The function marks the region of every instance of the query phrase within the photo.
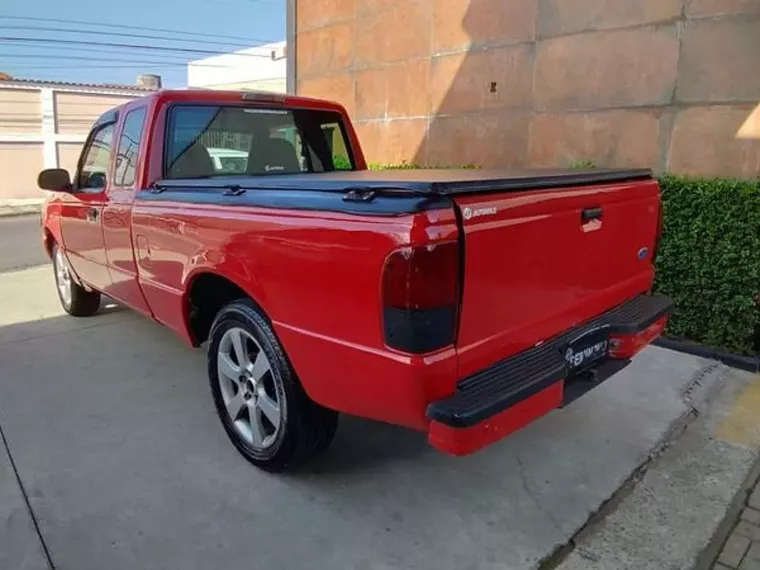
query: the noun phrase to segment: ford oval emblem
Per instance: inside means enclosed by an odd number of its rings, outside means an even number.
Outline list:
[[[641,260],[645,260],[648,256],[649,252],[649,248],[643,247],[645,248],[641,248],[638,252],[638,259]]]

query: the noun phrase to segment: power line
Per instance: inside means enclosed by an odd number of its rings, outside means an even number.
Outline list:
[[[251,3],[268,5],[275,6],[285,6],[282,4],[265,0],[247,0],[247,2]],[[233,5],[237,3],[226,0],[206,0],[210,3],[215,3],[223,5]]]
[[[55,52],[65,51],[84,52],[89,54],[94,51],[84,46],[52,45],[42,45],[30,46],[26,43],[22,42],[7,41],[2,43],[3,46],[13,46],[24,47],[33,50],[55,50]],[[122,48],[99,47],[98,52],[108,55],[125,55],[125,50]],[[180,54],[165,54],[161,57],[176,57],[178,62],[187,62],[188,58]],[[57,54],[39,54],[42,55],[60,55],[66,57],[65,55],[56,53]],[[149,55],[147,54],[139,54],[142,55]]]
[[[159,39],[154,35],[107,31],[67,29],[43,26],[28,26],[0,25],[0,29],[19,30],[39,32],[74,33],[80,35],[93,35],[148,39],[154,40]],[[243,49],[256,46],[244,45],[242,47],[240,43],[224,42],[216,40],[204,40],[203,44],[214,44]],[[159,38],[163,41],[197,42],[197,39],[189,38]],[[267,43],[263,40],[251,40],[257,43]]]
[[[44,38],[31,38],[0,36],[0,42],[8,41],[13,42],[40,43],[70,45],[101,46],[126,48],[127,49],[143,49],[149,51],[156,51],[203,54],[218,56],[219,55],[231,55],[243,57],[254,57],[270,59],[270,55],[256,54],[248,54],[232,53],[226,54],[222,52],[198,49],[163,46],[154,46],[131,44],[126,44],[107,42],[101,42]]]
[[[103,62],[126,63],[124,58],[109,58],[69,55],[43,54],[24,54],[0,53],[0,57],[5,57],[17,59],[38,59],[47,60],[56,59]],[[129,63],[138,64],[153,65],[157,64],[162,65],[174,65],[186,67],[189,62],[161,60],[129,60]],[[195,63],[194,66],[204,68],[208,67],[223,68],[239,68],[239,66],[231,65],[207,63]]]
[[[145,31],[153,31],[178,35],[189,35],[195,37],[199,37],[222,38],[230,40],[240,40],[246,42],[254,42],[271,43],[270,41],[258,40],[254,38],[216,34],[201,32],[193,32],[163,28],[109,23],[77,20],[38,17],[10,16],[0,15],[0,19],[23,21],[32,21],[71,24],[104,27]]]

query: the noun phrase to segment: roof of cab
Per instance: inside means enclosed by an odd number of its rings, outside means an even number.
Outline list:
[[[325,109],[344,111],[343,107],[339,103],[321,99],[287,95],[281,93],[249,90],[245,91],[235,91],[200,89],[166,89],[144,96],[144,99],[153,100],[158,104],[174,102],[230,103],[247,103],[271,106],[304,108]]]

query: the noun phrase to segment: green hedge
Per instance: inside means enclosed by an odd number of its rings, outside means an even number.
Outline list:
[[[415,163],[401,162],[402,163],[390,164],[369,163],[368,168],[371,170],[404,170],[427,169],[454,169],[458,168],[465,169],[479,169],[480,167],[474,164],[466,164],[458,166],[446,166],[442,165],[430,166],[421,166]]]
[[[667,175],[659,178],[663,193],[664,217],[664,230],[657,261],[656,290],[672,297],[676,305],[669,327],[670,334],[718,348],[748,355],[758,350],[757,335],[760,325],[757,297],[760,292],[760,180],[748,181],[721,179],[693,179]]]

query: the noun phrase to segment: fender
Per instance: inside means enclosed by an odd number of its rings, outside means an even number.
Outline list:
[[[200,259],[209,260],[208,252],[193,257],[190,269],[186,268],[182,282],[183,295],[182,300],[182,321],[186,338],[190,340],[191,344],[195,344],[190,323],[190,311],[189,296],[195,281],[203,275],[212,275],[225,279],[245,293],[261,310],[265,318],[271,322],[272,316],[267,309],[267,303],[258,280],[239,259],[234,257],[224,256],[225,261],[221,264],[206,263],[202,264],[193,264]]]
[[[43,227],[43,233],[42,238],[43,246],[48,256],[52,261],[52,247],[54,242],[65,247],[62,235],[60,221],[60,202],[57,200],[52,200],[43,205],[41,223]]]
[[[69,272],[74,282],[81,287],[88,291],[93,290],[81,280],[68,259],[68,255],[63,238],[60,221],[60,200],[51,201],[43,206],[41,223],[42,227],[42,234],[41,238],[43,248],[52,262],[52,253],[53,245],[57,244],[63,249],[63,253],[69,264]]]

